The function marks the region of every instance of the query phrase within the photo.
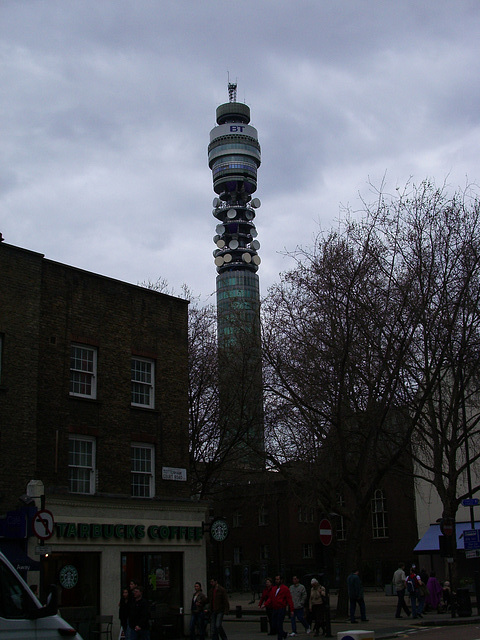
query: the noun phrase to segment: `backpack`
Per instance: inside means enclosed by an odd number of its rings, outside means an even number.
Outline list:
[[[407,591],[410,595],[411,594],[415,593],[417,580],[415,576],[409,576],[407,579],[406,583]]]

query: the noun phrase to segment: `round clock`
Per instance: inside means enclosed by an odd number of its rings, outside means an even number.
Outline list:
[[[72,565],[65,565],[61,570],[59,575],[59,579],[61,586],[65,589],[70,589],[76,586],[78,579],[78,572],[76,568]]]
[[[220,542],[224,541],[227,537],[229,532],[229,528],[227,522],[223,519],[216,519],[211,523],[210,530],[210,534],[213,540]]]

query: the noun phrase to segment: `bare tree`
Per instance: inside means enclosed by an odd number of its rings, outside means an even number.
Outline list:
[[[410,448],[412,434],[438,402],[439,392],[452,377],[451,367],[461,351],[463,385],[472,384],[477,331],[472,321],[477,312],[478,202],[456,194],[452,197],[428,182],[392,196],[379,192],[374,205],[366,205],[360,220],[350,214],[337,231],[318,235],[312,248],[295,251],[296,267],[282,276],[281,283],[273,287],[264,306],[264,355],[266,370],[269,462],[288,472],[287,460],[305,461],[310,474],[319,478],[311,499],[324,510],[338,509],[337,493],[348,493],[352,500],[342,514],[347,522],[346,568],[361,565],[361,544],[370,513],[371,499],[394,464],[401,467]],[[438,460],[432,458],[431,472],[436,476]],[[472,365],[467,379],[465,368],[467,360]],[[424,431],[423,452],[429,439]],[[345,607],[343,594],[338,607]]]

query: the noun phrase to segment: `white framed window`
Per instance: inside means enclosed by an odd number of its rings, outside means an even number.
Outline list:
[[[70,395],[88,398],[96,398],[97,356],[97,349],[92,347],[78,344],[72,344],[70,356]]]
[[[314,518],[315,512],[314,507],[304,506],[299,506],[297,511],[298,515],[298,523],[314,523]]]
[[[302,558],[305,559],[312,559],[313,557],[313,544],[309,543],[303,543],[302,546]]]
[[[386,506],[386,500],[382,490],[379,489],[375,491],[371,504],[372,520],[372,528],[373,538],[375,539],[388,537],[387,511]]]
[[[73,493],[88,494],[95,494],[96,464],[96,443],[94,438],[83,436],[71,436],[69,439],[69,454],[68,458],[69,470],[69,491]]]
[[[268,526],[269,522],[269,516],[267,508],[265,506],[261,506],[258,511],[258,522],[259,526]]]
[[[150,498],[154,496],[155,485],[154,468],[154,446],[142,443],[132,443],[131,448],[131,495],[134,497],[141,497]]]
[[[240,565],[242,562],[242,548],[238,546],[233,548],[233,564],[236,565]]]
[[[270,557],[270,550],[269,545],[268,545],[265,544],[260,546],[260,552],[261,560],[268,560]]]
[[[142,358],[134,356],[131,362],[131,405],[136,406],[154,408],[154,361],[150,359]]]

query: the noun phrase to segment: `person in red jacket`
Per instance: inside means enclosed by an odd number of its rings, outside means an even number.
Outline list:
[[[273,580],[268,577],[265,580],[265,587],[260,598],[258,607],[265,608],[269,625],[269,630],[268,635],[277,635],[276,631],[272,624],[272,608],[270,603],[267,607],[266,603],[269,601],[271,589],[273,588]]]
[[[294,610],[293,602],[289,588],[283,584],[283,580],[281,576],[275,576],[275,583],[270,592],[270,595],[266,605],[272,607],[272,625],[277,631],[277,639],[282,640],[287,637],[287,633],[283,628],[283,623],[288,607],[290,612],[290,616],[293,614]]]

